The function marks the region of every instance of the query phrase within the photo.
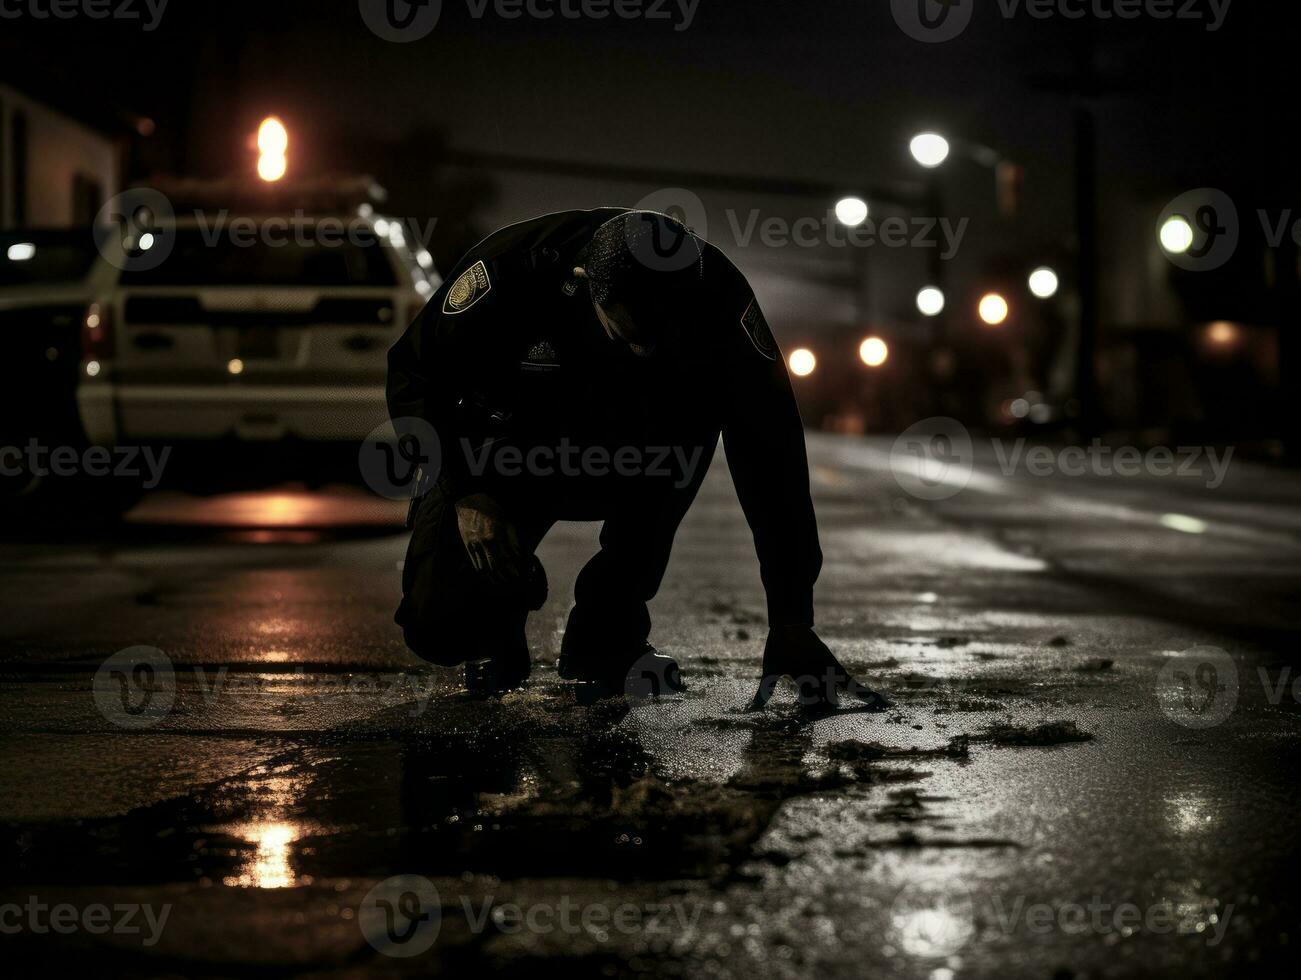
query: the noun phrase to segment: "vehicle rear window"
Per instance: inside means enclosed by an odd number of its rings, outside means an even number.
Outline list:
[[[120,280],[123,285],[177,286],[395,286],[396,278],[389,256],[376,240],[355,237],[349,242],[335,230],[333,236],[317,242],[311,234],[272,236],[277,240],[252,242],[211,229],[179,228],[169,255],[154,269],[125,271]]]

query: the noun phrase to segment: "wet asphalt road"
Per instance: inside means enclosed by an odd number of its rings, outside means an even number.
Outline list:
[[[585,703],[552,670],[572,578],[595,546],[596,526],[560,525],[542,546],[552,598],[529,622],[536,667],[531,688],[485,704],[460,695],[456,673],[421,667],[391,624],[405,542],[394,506],[346,489],[238,494],[201,499],[161,491],[92,545],[25,538],[0,546],[1,924],[7,947],[30,947],[54,965],[109,975],[357,975],[481,971],[530,976],[548,959],[570,976],[1193,977],[1269,975],[1298,940],[1298,799],[1297,600],[1301,585],[1301,477],[1237,461],[1215,488],[1209,468],[1174,478],[1005,474],[987,451],[968,480],[940,471],[920,490],[890,473],[890,443],[814,437],[810,455],[826,562],[818,590],[819,630],[847,664],[897,700],[894,712],[806,719],[788,691],[763,714],[742,713],[757,678],[764,633],[757,565],[724,466],[716,467],[682,530],[656,612],[655,642],[684,662],[691,688],[684,699],[649,704]],[[163,651],[153,674],[96,672],[111,654],[142,644]]]

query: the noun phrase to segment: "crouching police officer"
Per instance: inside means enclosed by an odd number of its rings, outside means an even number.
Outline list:
[[[533,551],[556,521],[603,521],[599,550],[578,575],[558,665],[561,677],[622,691],[630,670],[680,690],[678,665],[652,648],[647,603],[659,589],[676,530],[697,493],[721,434],[727,462],[758,553],[770,627],[756,708],[765,704],[783,674],[798,679],[802,700],[833,705],[846,693],[879,710],[889,702],[856,683],[814,633],[813,589],[822,560],[811,499],[802,424],[782,357],[746,279],[721,252],[664,214],[615,208],[558,213],[512,225],[490,236],[466,255],[389,354],[388,403],[392,419],[421,418],[438,433],[441,458],[435,485],[416,501],[397,620],[412,651],[441,666],[467,663],[467,686],[501,692],[524,682],[530,669],[524,621],[546,598],[546,579]]]

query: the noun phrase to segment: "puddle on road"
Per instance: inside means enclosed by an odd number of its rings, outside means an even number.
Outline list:
[[[188,795],[134,810],[120,818],[10,825],[1,880],[13,882],[148,884],[179,882],[274,889],[326,879],[413,873],[445,877],[471,873],[506,877],[585,877],[620,880],[725,879],[745,856],[785,799],[849,783],[810,774],[806,762],[813,734],[777,711],[756,718],[730,779],[713,780],[668,775],[653,762],[634,725],[623,725],[628,706],[605,701],[585,708],[546,688],[507,704],[452,700],[413,722],[404,706],[391,709],[340,732],[292,735],[298,746],[248,771]]]

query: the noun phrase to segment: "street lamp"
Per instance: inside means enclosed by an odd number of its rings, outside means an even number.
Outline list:
[[[1181,255],[1189,251],[1194,241],[1194,231],[1186,218],[1180,215],[1174,215],[1163,224],[1160,230],[1160,243],[1165,250],[1172,254]]]
[[[910,143],[910,151],[915,160],[922,166],[929,169],[934,169],[943,164],[950,154],[950,144],[944,137],[932,132],[926,132],[914,136]]]
[[[980,318],[987,326],[1001,326],[1007,319],[1011,310],[1007,301],[1000,293],[992,292],[982,297],[979,304],[978,311]]]
[[[916,304],[918,309],[924,316],[931,317],[937,316],[944,310],[946,303],[945,293],[939,288],[934,286],[927,286],[919,291],[916,298]]]
[[[1039,299],[1049,299],[1056,295],[1059,289],[1060,281],[1056,272],[1051,267],[1038,267],[1030,274],[1028,282],[1031,293]]]
[[[865,339],[860,346],[859,355],[864,364],[873,368],[883,365],[889,357],[888,345],[879,337],[872,336]]]
[[[1236,345],[1239,339],[1240,331],[1235,324],[1225,321],[1218,321],[1211,324],[1206,331],[1206,338],[1211,345],[1221,348],[1230,348]]]
[[[257,135],[257,145],[259,152],[257,167],[258,176],[265,182],[274,182],[283,178],[287,171],[287,151],[289,140],[287,129],[279,118],[272,116],[261,121]]]
[[[868,204],[859,197],[850,196],[840,199],[835,206],[835,213],[838,220],[846,226],[855,227],[862,224],[868,217],[869,209]]]
[[[791,352],[788,358],[788,364],[792,373],[798,377],[807,377],[814,372],[817,362],[815,355],[809,350],[805,348],[800,348]]]

